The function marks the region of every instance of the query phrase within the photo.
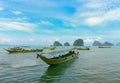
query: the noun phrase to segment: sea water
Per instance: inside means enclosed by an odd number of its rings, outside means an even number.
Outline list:
[[[73,82],[78,83],[120,83],[120,47],[114,46],[110,48],[106,48],[90,47],[90,50],[83,50],[78,52],[80,53],[78,56],[78,58],[56,66],[50,66],[45,63],[40,59],[37,59],[36,56],[37,53],[18,53],[10,54],[4,50],[4,48],[8,48],[8,46],[0,46],[0,83],[75,83]],[[61,48],[64,49],[64,47]],[[57,48],[58,50],[60,49],[58,48]]]

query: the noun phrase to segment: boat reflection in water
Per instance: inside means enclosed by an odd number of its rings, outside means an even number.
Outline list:
[[[63,77],[64,79],[64,75],[67,70],[67,69],[71,68],[72,65],[74,65],[74,61],[75,62],[77,58],[72,60],[71,60],[67,62],[54,66],[48,66],[48,68],[45,72],[40,78],[39,83],[57,83],[59,80],[59,83],[62,79]]]

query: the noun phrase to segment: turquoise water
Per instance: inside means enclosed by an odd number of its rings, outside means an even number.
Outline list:
[[[75,83],[73,82],[78,83],[120,83],[120,47],[104,48],[91,47],[89,51],[80,51],[79,50],[80,54],[78,58],[63,64],[61,64],[57,66],[52,67],[43,62],[41,59],[36,59],[36,53],[21,53],[13,54],[9,54],[2,48],[8,48],[4,46],[1,46],[0,49],[0,83]],[[63,47],[62,49],[64,49]]]

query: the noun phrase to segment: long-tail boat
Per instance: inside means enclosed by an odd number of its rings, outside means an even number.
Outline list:
[[[45,47],[44,50],[53,50],[57,47]]]
[[[87,47],[85,48],[84,48],[79,47],[75,49],[80,50],[89,50],[91,49]]]
[[[97,48],[111,48],[111,46],[100,46]]]
[[[57,65],[61,63],[66,62],[75,58],[78,56],[79,52],[75,53],[75,51],[69,51],[68,53],[61,55],[51,58],[47,58],[47,57],[41,54],[37,54],[37,58],[41,58],[43,61],[49,65]]]
[[[42,52],[44,50],[42,49],[26,49],[18,47],[15,47],[11,48],[5,49],[7,52],[12,53],[21,53],[34,52]]]

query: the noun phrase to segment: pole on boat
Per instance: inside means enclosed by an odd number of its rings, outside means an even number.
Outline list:
[[[37,54],[36,58],[38,59],[40,56],[40,54]]]
[[[40,54],[38,54],[38,49],[36,49],[36,54],[37,54],[36,58],[38,59],[40,56]]]

